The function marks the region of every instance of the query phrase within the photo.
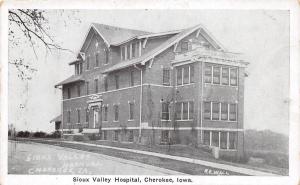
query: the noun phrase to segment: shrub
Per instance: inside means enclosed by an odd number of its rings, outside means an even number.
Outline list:
[[[30,136],[30,132],[28,131],[20,131],[17,133],[17,137],[29,137]]]
[[[41,131],[37,132],[35,132],[33,133],[33,137],[40,138],[44,138],[46,135],[46,133]]]
[[[84,141],[85,140],[83,135],[74,135],[73,138],[74,141]]]
[[[89,140],[100,140],[100,136],[95,134],[92,134],[88,136]]]

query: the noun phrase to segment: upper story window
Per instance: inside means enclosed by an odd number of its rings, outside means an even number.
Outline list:
[[[119,106],[118,105],[114,105],[114,121],[118,121],[119,119]]]
[[[85,109],[86,117],[85,122],[88,123],[89,123],[89,112],[88,108]]]
[[[170,69],[164,68],[163,71],[163,85],[169,86],[170,84]]]
[[[177,67],[177,74],[176,72],[177,78],[176,78],[177,80],[177,85],[182,85],[194,83],[194,64],[187,64],[189,65],[185,65],[183,66]]]
[[[207,120],[213,120],[232,121],[236,121],[237,119],[237,104],[233,103],[229,103],[211,102],[204,102],[204,119]]]
[[[87,80],[86,85],[86,95],[90,94],[89,93],[89,82]]]
[[[78,98],[81,94],[81,88],[79,83],[77,86],[77,92]]]
[[[71,123],[71,111],[67,111],[67,123]]]
[[[94,79],[95,87],[95,93],[98,93],[98,89],[99,91],[98,86],[98,79]]]
[[[69,88],[67,88],[67,98],[70,99],[71,97],[71,89]]]
[[[161,119],[164,120],[170,120],[169,105],[167,102],[163,102],[162,105],[162,110]]]
[[[78,63],[76,63],[75,66],[75,74],[78,75],[82,74],[82,62]]]
[[[100,54],[98,51],[95,55],[95,67],[99,67],[100,61]]]
[[[115,88],[118,89],[119,89],[119,75],[115,75]]]
[[[130,86],[134,86],[134,82],[135,84],[134,79],[134,71],[132,71],[134,70],[130,71]]]
[[[108,77],[106,76],[104,80],[104,90],[107,91],[108,91]]]
[[[134,104],[135,103],[131,102],[129,104],[129,120],[133,120],[134,118]]]
[[[205,64],[204,73],[204,82],[206,83],[219,84],[224,85],[237,86],[238,84],[238,68],[236,67],[223,66],[217,65]]]
[[[194,102],[192,101],[187,101],[185,102],[177,102],[176,105],[176,119],[179,120],[192,120],[194,117]]]
[[[105,64],[108,64],[109,60],[109,49],[105,49]]]
[[[77,109],[77,123],[80,123],[81,122],[80,117],[80,109]]]
[[[185,41],[181,42],[181,52],[189,51],[188,50],[188,41]]]
[[[124,45],[125,46],[121,46],[121,60],[128,60],[139,56],[139,52],[140,46],[138,42],[132,42],[132,43]]]
[[[103,108],[103,114],[104,112],[103,119],[105,121],[109,120],[108,119],[108,105],[105,105]]]
[[[90,56],[87,56],[86,59],[86,70],[89,70],[90,66],[89,68],[90,64]]]

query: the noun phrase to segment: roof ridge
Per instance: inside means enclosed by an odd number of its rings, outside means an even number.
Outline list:
[[[148,33],[152,33],[154,32],[150,32],[148,31],[135,29],[122,27],[111,25],[99,23],[93,22],[90,24],[100,25],[105,27],[106,26],[112,28],[114,28],[120,30],[127,30],[132,31],[143,32]]]

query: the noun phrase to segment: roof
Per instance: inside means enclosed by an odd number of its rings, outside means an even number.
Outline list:
[[[137,58],[132,59],[124,62],[121,62],[103,71],[103,73],[107,73],[127,67],[140,63],[144,63],[153,58],[165,50],[173,45],[179,41],[183,38],[192,33],[198,29],[201,28],[201,25],[199,25],[186,29],[170,38],[160,45],[147,53]]]
[[[92,27],[95,28],[99,35],[106,41],[108,45],[117,45],[121,43],[137,36],[142,35],[151,34],[151,32],[149,32],[138,30],[124,28],[116,27],[108,25],[95,23],[92,23]]]
[[[61,82],[55,85],[55,89],[56,88],[59,86],[71,83],[82,81],[84,81],[83,76],[81,75],[72,75],[72,76]]]
[[[56,117],[50,121],[50,123],[55,122],[61,122],[62,120],[62,115],[60,115]]]

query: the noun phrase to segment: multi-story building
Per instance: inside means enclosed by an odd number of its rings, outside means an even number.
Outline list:
[[[219,148],[222,153],[243,155],[244,70],[247,64],[236,54],[228,52],[203,26],[199,25],[186,29],[159,33],[151,33],[143,31],[134,30],[93,23],[90,27],[76,59],[68,64],[74,66],[75,74],[55,86],[62,89],[62,127],[65,132],[80,132],[84,134],[100,134],[101,139],[106,140],[134,142],[139,142],[145,144],[175,143],[205,145]]]

